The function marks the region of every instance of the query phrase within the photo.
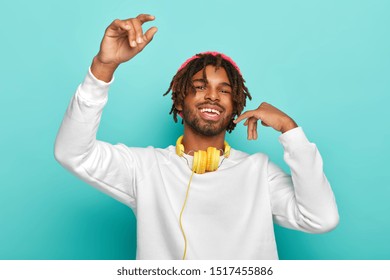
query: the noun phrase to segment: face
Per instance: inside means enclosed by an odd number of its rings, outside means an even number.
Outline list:
[[[233,116],[233,112],[232,89],[225,69],[221,67],[217,70],[214,66],[210,65],[206,67],[206,72],[207,82],[203,77],[203,70],[199,71],[191,78],[196,91],[195,93],[188,93],[184,101],[184,105],[175,107],[182,112],[185,125],[196,133],[207,136],[215,136],[225,132]]]

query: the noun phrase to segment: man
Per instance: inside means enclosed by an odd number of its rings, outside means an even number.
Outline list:
[[[85,181],[131,207],[137,218],[137,259],[278,259],[273,222],[286,227],[313,233],[322,233],[333,229],[338,224],[338,212],[332,191],[322,169],[322,159],[315,145],[309,142],[300,127],[287,115],[271,105],[263,103],[256,109],[241,114],[247,97],[251,98],[237,65],[227,55],[211,52],[201,53],[187,60],[176,74],[167,93],[172,91],[173,106],[171,112],[177,121],[177,114],[183,118],[184,132],[175,145],[165,149],[147,148],[130,148],[123,145],[113,145],[96,140],[96,134],[102,111],[107,99],[109,85],[118,66],[138,54],[152,39],[158,28],[153,27],[143,33],[142,24],[154,20],[154,16],[142,14],[135,18],[114,21],[106,30],[98,54],[93,60],[89,73],[78,89],[68,108],[56,140],[55,153],[56,159],[65,167]],[[286,162],[290,167],[292,176],[286,174],[261,153],[250,155],[231,148],[225,141],[226,131],[232,131],[237,123],[243,120],[248,127],[248,139],[257,139],[257,121],[282,133],[279,139],[284,148]]]

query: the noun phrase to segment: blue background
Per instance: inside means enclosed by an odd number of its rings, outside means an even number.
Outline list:
[[[112,143],[122,142],[130,146],[148,146],[165,147],[173,143],[182,130],[181,124],[174,124],[168,113],[171,105],[170,97],[162,97],[176,70],[185,59],[200,51],[218,50],[231,56],[240,66],[253,97],[246,109],[254,109],[264,100],[289,113],[303,128],[311,141],[316,143],[322,153],[326,173],[334,189],[340,212],[340,223],[336,230],[328,234],[312,235],[276,227],[280,259],[390,259],[389,147],[390,37],[390,1],[320,1],[316,0],[294,1],[212,1],[208,0],[188,1],[127,0],[93,1],[26,1],[16,0],[3,3],[0,12],[0,80],[1,103],[0,118],[0,259],[131,259],[135,257],[136,237],[135,219],[130,209],[90,187],[63,169],[53,158],[53,144],[68,102],[85,75],[93,57],[97,52],[106,26],[116,18],[128,18],[144,12],[156,15],[155,25],[159,28],[154,41],[135,59],[119,68],[102,121],[99,138]],[[277,133],[268,128],[260,128],[260,140],[253,142],[246,141],[246,128],[241,125],[227,138],[232,146],[250,153],[259,151],[268,153],[273,161],[285,168]]]

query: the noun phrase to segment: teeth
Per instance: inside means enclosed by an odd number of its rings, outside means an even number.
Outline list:
[[[201,109],[201,112],[207,112],[214,113],[218,115],[220,115],[220,112],[217,110],[208,108],[205,108]]]

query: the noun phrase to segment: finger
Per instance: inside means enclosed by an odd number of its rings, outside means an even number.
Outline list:
[[[252,126],[252,140],[256,140],[257,138],[257,124],[258,120],[254,118],[253,117]]]
[[[106,35],[110,37],[112,36],[116,37],[124,35],[127,36],[128,42],[129,40],[129,45],[132,46],[132,41],[134,41],[134,29],[132,24],[130,20],[123,20],[115,19],[110,25],[107,29],[106,34]]]
[[[238,123],[244,119],[249,118],[252,111],[247,111],[245,112],[239,116],[238,115],[237,120],[236,118],[233,122],[237,124]]]
[[[247,130],[247,139],[250,140],[251,140],[251,129],[249,124],[248,123]]]
[[[153,28],[148,29],[143,37],[144,37],[143,43],[139,44],[137,44],[139,52],[140,51],[142,51],[145,47],[145,46],[151,42],[154,36],[158,29],[155,27],[151,27]]]
[[[254,130],[253,135],[254,133],[254,140],[257,140],[258,138],[258,131],[257,133],[258,122],[256,121],[254,125]]]
[[[127,19],[129,20],[119,21],[118,19],[118,25],[122,26],[122,28],[126,30],[129,44],[131,47],[135,47],[137,46],[136,41],[136,36],[135,29],[131,20],[132,19]]]
[[[157,32],[158,31],[157,27],[152,27],[146,31],[145,34],[146,42],[147,44],[152,40],[154,36]]]
[[[252,117],[248,119],[248,140],[253,140],[255,136],[255,132],[256,128],[257,119],[256,119]]]
[[[131,26],[125,21],[121,21],[123,20],[116,19],[108,26],[107,30],[111,29],[112,30],[117,33],[118,31],[121,32],[126,32],[131,29]]]
[[[135,33],[135,38],[136,44],[142,44],[144,42],[143,35],[142,24],[140,20],[136,19],[132,19],[131,21],[133,25]]]
[[[137,19],[140,20],[141,24],[144,24],[146,22],[153,21],[155,18],[155,16],[148,14],[141,14],[137,16]],[[151,41],[153,37],[155,32],[157,32],[157,30],[156,30],[149,39],[148,41],[148,38],[146,36],[146,31],[145,34],[143,36],[144,41],[149,42]]]
[[[141,21],[142,24],[146,22],[153,21],[155,18],[155,16],[148,14],[141,14],[136,17],[139,21]]]

